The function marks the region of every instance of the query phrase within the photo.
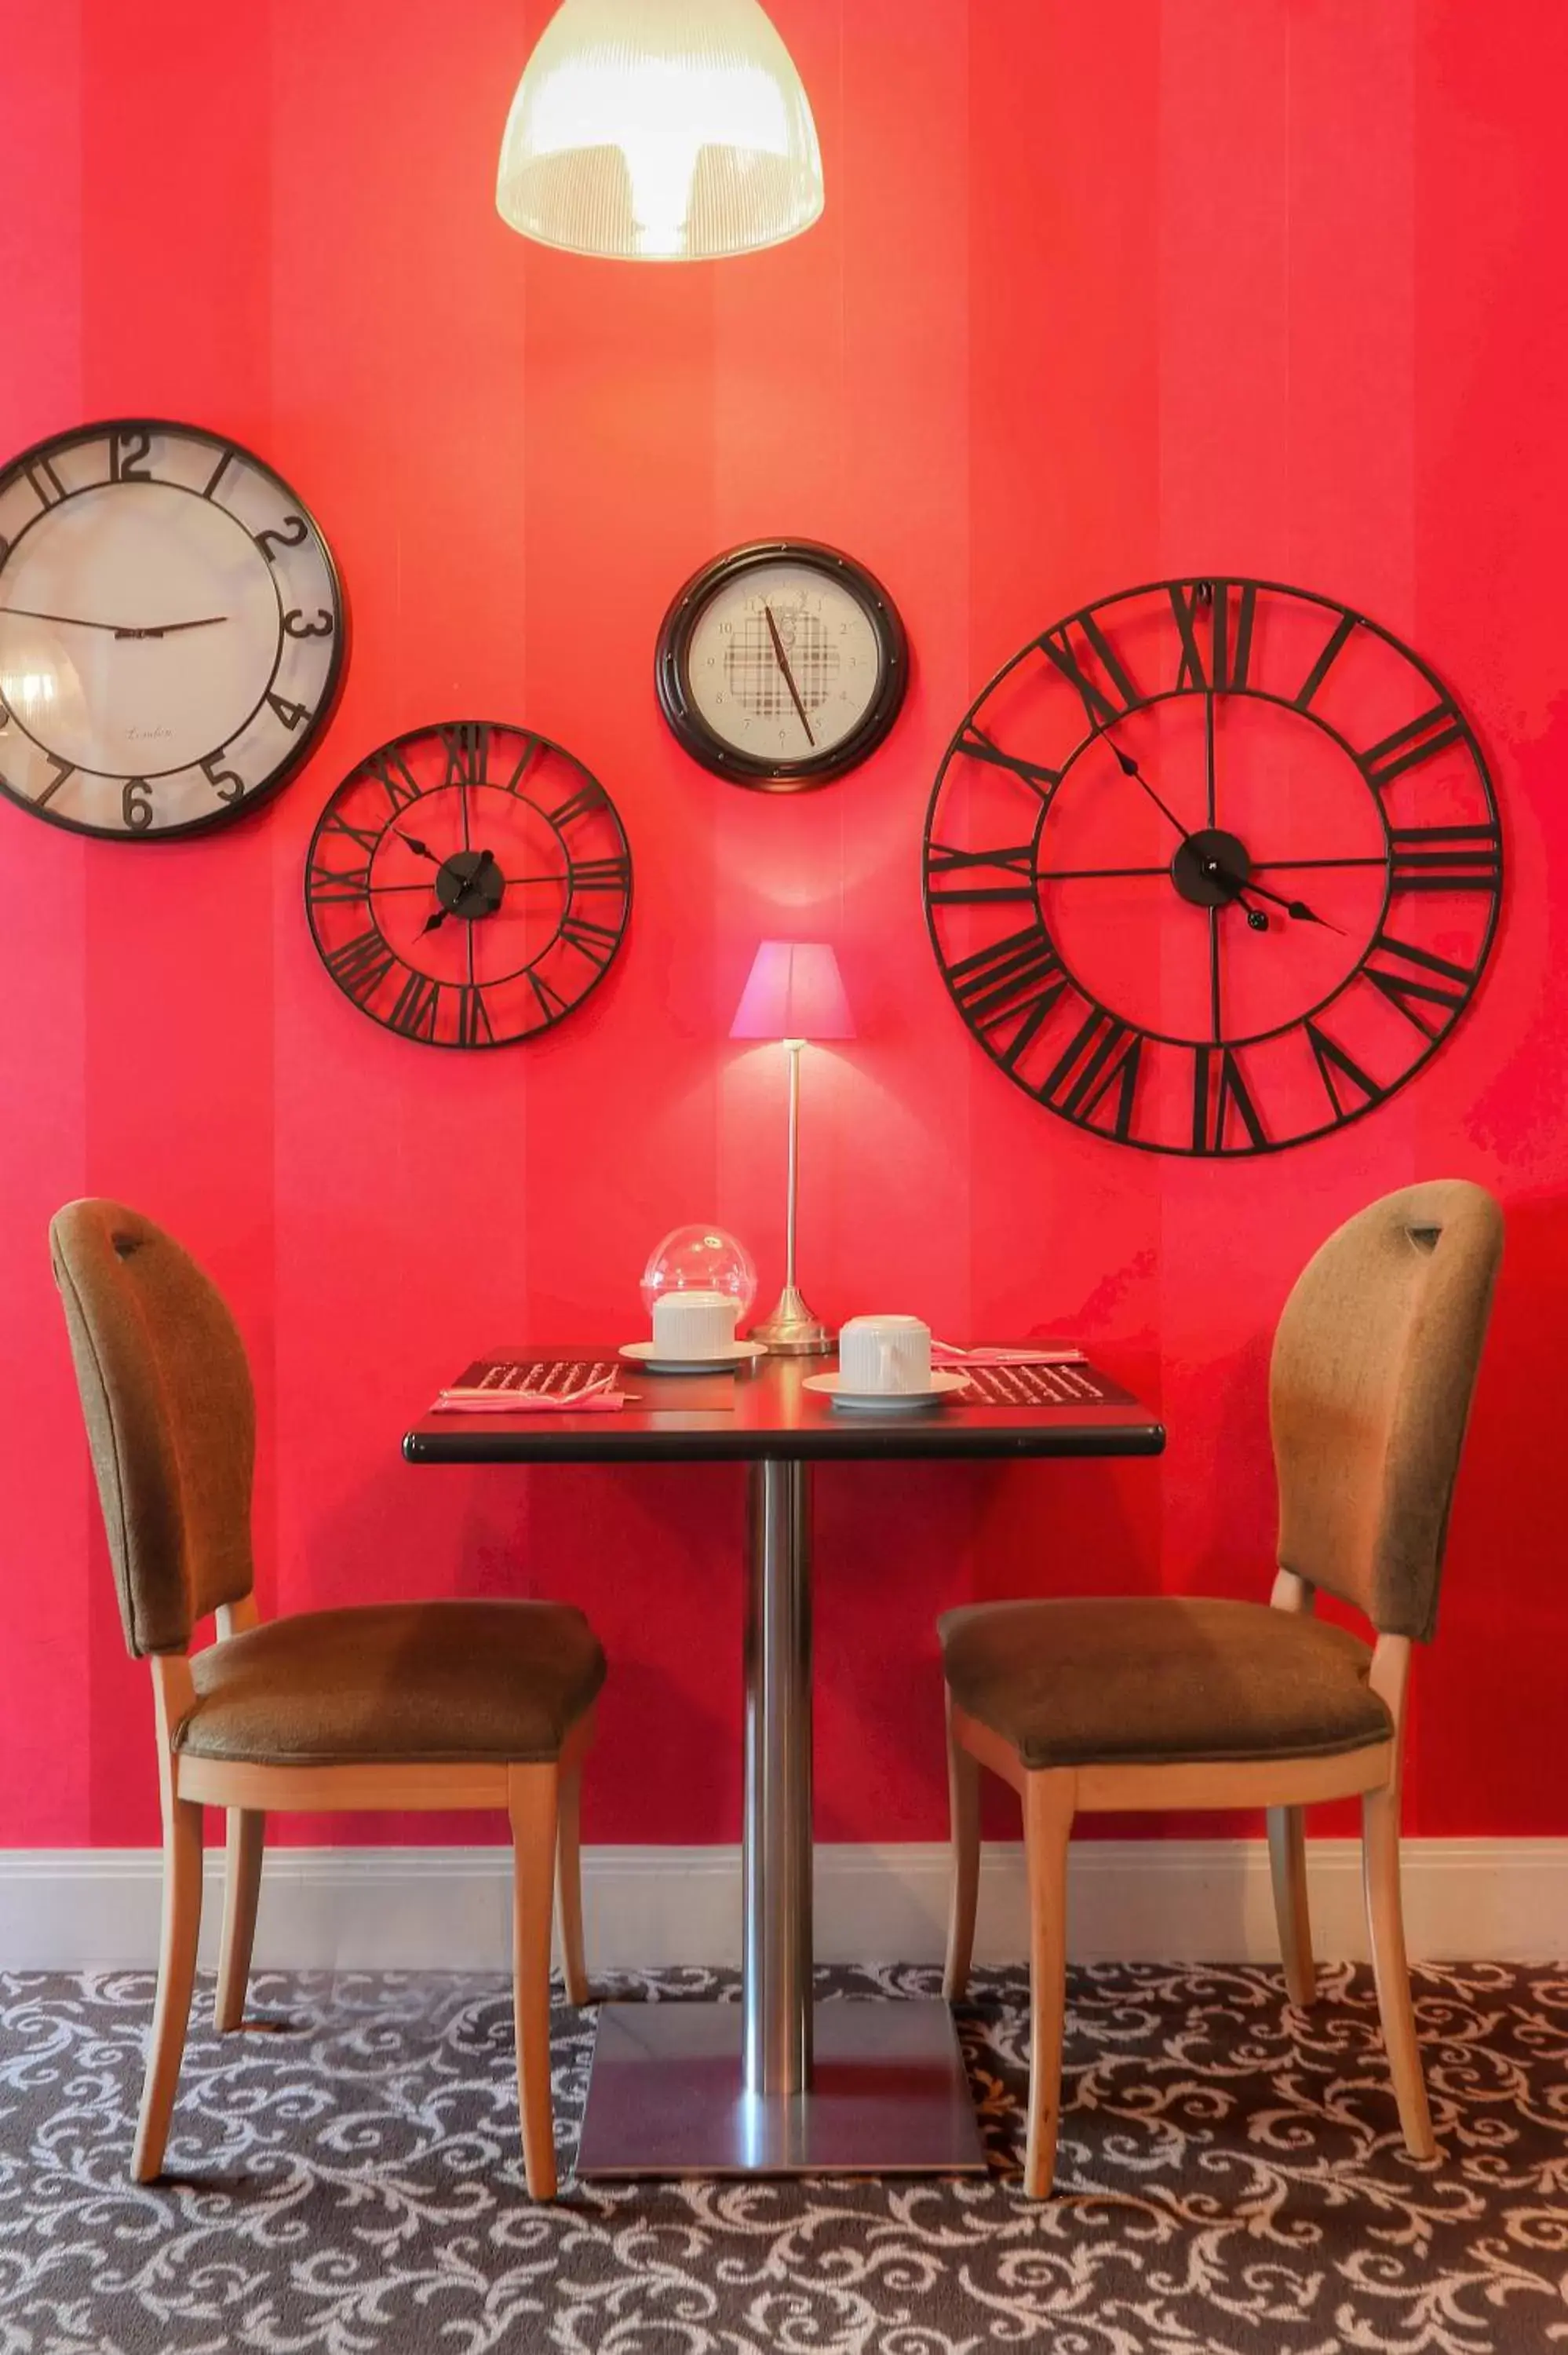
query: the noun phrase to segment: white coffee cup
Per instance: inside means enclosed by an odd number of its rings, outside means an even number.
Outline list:
[[[690,1289],[666,1292],[655,1299],[652,1309],[652,1340],[660,1355],[674,1359],[694,1359],[732,1355],[740,1303],[731,1295],[715,1290]]]
[[[895,1395],[927,1392],[931,1389],[931,1336],[929,1327],[915,1316],[893,1315],[864,1315],[847,1321],[839,1335],[839,1367],[842,1387],[855,1395]]]

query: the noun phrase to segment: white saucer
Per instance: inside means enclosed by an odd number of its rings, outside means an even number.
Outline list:
[[[694,1359],[682,1359],[658,1355],[657,1345],[651,1340],[620,1345],[619,1356],[644,1366],[651,1372],[680,1375],[736,1369],[768,1353],[764,1346],[753,1341],[736,1340],[720,1354]]]
[[[933,1369],[929,1390],[914,1392],[886,1393],[866,1393],[844,1390],[842,1374],[833,1373],[806,1377],[802,1387],[828,1397],[835,1408],[885,1412],[928,1408],[967,1387],[967,1378],[962,1374]]]

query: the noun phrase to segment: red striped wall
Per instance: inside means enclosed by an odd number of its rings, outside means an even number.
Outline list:
[[[1563,1214],[1568,1028],[1551,939],[1568,919],[1563,673],[1568,315],[1557,226],[1568,208],[1568,22],[1549,0],[1489,11],[1483,40],[1467,0],[774,0],[818,112],[830,192],[821,226],[772,255],[693,271],[601,267],[526,247],[492,209],[498,133],[542,0],[335,0],[332,7],[8,0],[0,88],[0,452],[96,414],[161,411],[256,446],[316,508],[344,568],[355,627],[346,692],[315,760],[273,805],[226,836],[142,852],[81,841],[0,805],[1,1558],[8,1599],[0,1841],[61,1845],[145,1840],[155,1817],[145,1676],[122,1657],[43,1240],[48,1210],[76,1192],[120,1193],[185,1236],[229,1290],[252,1349],[263,1409],[263,1600],[287,1609],[384,1594],[561,1592],[590,1609],[616,1664],[588,1817],[591,1838],[694,1841],[736,1831],[740,1486],[725,1471],[412,1473],[396,1443],[435,1384],[488,1339],[634,1329],[634,1276],[665,1226],[712,1210],[744,1233],[778,1283],[780,1071],[724,1037],[755,939],[792,929],[836,939],[862,1036],[810,1068],[804,1256],[822,1309],[915,1305],[959,1334],[1063,1326],[1165,1409],[1172,1444],[1161,1465],[832,1472],[820,1485],[819,1828],[832,1839],[934,1836],[942,1819],[933,1613],[963,1594],[1091,1586],[1265,1592],[1271,1528],[1262,1392],[1267,1331],[1296,1267],[1340,1217],[1415,1173],[1478,1176],[1509,1202],[1510,1262],[1456,1520],[1443,1634],[1417,1689],[1409,1819],[1423,1833],[1568,1830],[1551,1750],[1568,1618],[1552,1487],[1568,1284]],[[940,749],[976,686],[1047,620],[1123,582],[1213,566],[1335,591],[1412,640],[1467,700],[1499,779],[1512,872],[1500,943],[1478,1007],[1429,1071],[1373,1119],[1269,1165],[1192,1166],[1116,1151],[1033,1108],[970,1046],[931,964],[918,907],[919,822]],[[634,840],[638,908],[619,971],[569,1025],[537,1047],[472,1060],[421,1053],[360,1018],[318,968],[300,907],[302,850],[327,790],[364,751],[408,725],[468,713],[520,718],[567,741],[611,787]],[[708,554],[770,531],[840,541],[888,581],[909,623],[918,673],[901,724],[872,765],[823,794],[780,802],[730,791],[685,762],[656,715],[650,656],[667,597]]]

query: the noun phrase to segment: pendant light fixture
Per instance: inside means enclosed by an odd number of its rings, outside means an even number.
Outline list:
[[[783,241],[812,225],[824,204],[820,155],[810,105],[789,52],[758,0],[563,0],[530,56],[512,104],[502,145],[497,187],[497,210],[520,233],[572,251],[623,259],[694,261],[751,251]]]

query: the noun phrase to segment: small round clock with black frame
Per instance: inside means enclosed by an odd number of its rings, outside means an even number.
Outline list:
[[[948,992],[975,1039],[1010,1080],[1053,1113],[1117,1145],[1214,1158],[1266,1153],[1327,1135],[1381,1105],[1437,1052],[1475,996],[1499,923],[1504,847],[1490,777],[1473,728],[1436,671],[1387,630],[1336,600],[1257,579],[1184,576],[1118,593],[1075,612],[1031,640],[979,696],[949,744],[927,812],[924,895],[929,932]]]
[[[211,829],[235,819],[299,768],[330,714],[342,674],[346,637],[344,599],[329,547],[303,501],[271,468],[228,436],[165,420],[114,419],[62,432],[0,467],[0,792],[47,821],[89,835],[141,842]]]
[[[695,760],[732,783],[768,792],[791,793],[824,783],[863,762],[884,740],[898,714],[907,684],[908,651],[904,626],[886,591],[863,566],[836,549],[810,540],[777,538],[736,548],[701,569],[679,591],[662,625],[656,654],[656,687],[661,707],[673,733]]]
[[[308,853],[305,890],[312,937],[333,981],[362,1013],[407,1039],[429,1046],[477,1050],[538,1037],[567,1018],[605,977],[624,938],[631,900],[631,858],[625,832],[606,790],[569,751],[537,732],[502,723],[458,721],[407,732],[366,756],[334,793],[318,821]]]

